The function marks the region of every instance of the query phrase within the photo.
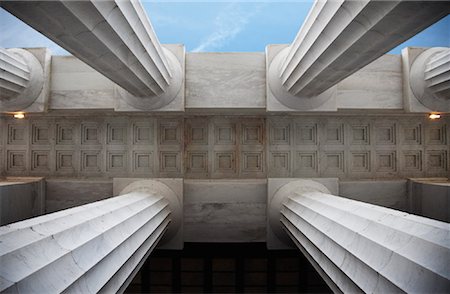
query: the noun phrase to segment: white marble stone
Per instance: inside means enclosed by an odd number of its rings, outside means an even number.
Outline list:
[[[38,177],[34,178],[12,178],[0,179],[0,225],[8,224],[44,214],[46,207],[46,198],[45,179]]]
[[[114,195],[118,195],[135,191],[150,193],[156,193],[163,196],[166,201],[168,201],[171,214],[171,224],[164,236],[158,244],[158,249],[164,249],[179,250],[183,249],[184,243],[184,210],[183,206],[184,202],[184,179],[174,178],[154,178],[150,179],[136,178],[113,178],[113,191]]]
[[[325,192],[326,188],[305,179],[287,184],[278,190],[273,198],[284,198],[283,206],[280,212],[280,220],[283,227],[294,242],[313,264],[334,291],[345,292],[386,293],[390,292],[425,293],[444,293],[450,289],[450,224],[370,204],[335,196]]]
[[[445,112],[450,111],[450,48],[438,48],[431,48],[422,52],[415,58],[406,74],[409,79],[409,85],[411,89],[411,94],[426,107],[434,111]]]
[[[182,68],[176,57],[168,50],[161,47],[140,1],[61,1],[50,3],[45,1],[33,2],[19,2],[9,1],[2,3],[2,7],[33,27],[91,66],[123,88],[120,92],[121,98],[134,107],[147,110],[161,107],[170,103],[180,93],[183,77]]]
[[[336,108],[340,110],[348,109],[399,110],[403,110],[402,81],[402,75],[401,60],[400,56],[386,54],[354,73],[337,84]]]
[[[293,43],[288,47],[279,52],[268,65],[267,78],[268,86],[273,95],[285,106],[299,110],[307,110],[316,108],[328,100],[333,98],[332,86],[376,59],[388,51],[446,15],[449,7],[443,2],[405,1],[342,1],[316,1]]]
[[[343,181],[339,181],[339,193],[331,193],[335,195],[381,206],[395,209],[403,211],[409,211],[409,205],[407,183],[407,179],[402,179],[396,180],[393,179],[389,180],[375,180]]]
[[[222,110],[222,112],[227,109],[251,111],[256,110],[260,111],[265,109],[265,74],[264,53],[189,53],[186,57],[186,110],[194,112]]]
[[[10,112],[23,110],[33,104],[36,99],[40,96],[44,88],[44,74],[43,67],[37,58],[31,53],[23,49],[7,49],[0,48],[0,112]]]
[[[267,247],[274,250],[285,249],[292,249],[296,247],[285,233],[279,223],[280,213],[284,199],[284,196],[275,198],[275,197],[279,190],[290,183],[298,181],[298,178],[269,178],[267,182],[267,200],[266,237]],[[335,194],[339,194],[339,180],[336,178],[310,178],[307,180],[312,181],[321,187],[325,187],[324,190]]]
[[[85,205],[12,224],[0,228],[0,291],[35,293],[64,292],[62,291],[90,293],[103,292],[107,293],[124,291],[145,258],[155,246],[166,230],[171,218],[169,203],[158,191],[152,192],[134,192]]]
[[[184,242],[265,242],[266,212],[266,191],[267,187],[266,180],[185,180],[184,211]]]

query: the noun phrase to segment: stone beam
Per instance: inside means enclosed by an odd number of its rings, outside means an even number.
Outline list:
[[[445,112],[450,111],[450,48],[430,48],[419,55],[414,61],[411,67],[409,75],[409,82],[413,95],[425,106],[431,110],[436,111]]]
[[[309,260],[335,292],[352,293],[360,292],[371,293],[390,293],[399,292],[432,293],[447,292],[450,286],[450,273],[447,268],[450,262],[449,224],[366,203],[331,195],[326,187],[317,182],[309,180],[296,180],[285,185],[276,191],[272,201],[275,206],[269,209],[279,209],[278,217],[279,225]]]
[[[148,110],[162,107],[168,104],[177,96],[182,84],[182,72],[180,63],[173,53],[161,46],[142,6],[139,1],[88,1],[2,1],[0,6],[37,30],[110,79],[124,89],[120,94],[128,104],[139,109]]]
[[[316,1],[301,29],[292,44],[279,52],[270,63],[267,76],[270,89],[275,98],[288,107],[301,110],[306,110],[316,108],[332,97],[333,92],[331,88],[339,82],[411,37],[448,14],[450,6],[444,1],[351,1],[342,0],[338,1]]]
[[[0,48],[0,112],[10,112],[19,111],[31,105],[39,96],[43,89],[44,83],[44,78],[43,69],[37,58],[31,53],[22,49],[8,49]]]
[[[177,198],[169,187],[157,181],[146,180],[134,183],[124,189],[124,195],[119,196],[12,224],[0,228],[0,292],[47,293],[51,292],[106,293],[122,293],[160,239],[167,237],[165,232],[173,226],[172,201]]]

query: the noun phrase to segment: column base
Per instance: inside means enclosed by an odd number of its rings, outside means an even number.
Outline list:
[[[115,110],[118,111],[147,111],[151,110],[172,111],[184,111],[184,85],[185,55],[184,46],[180,45],[165,45],[167,46],[162,48],[171,69],[172,75],[170,85],[163,94],[157,96],[139,97],[133,95],[127,91],[120,87],[117,87],[118,104]]]
[[[267,110],[270,111],[322,111],[337,111],[335,100],[336,94],[336,86],[332,87],[319,95],[312,97],[300,97],[290,94],[282,84],[279,72],[282,65],[289,51],[290,46],[284,45],[271,45],[266,47],[266,72],[267,94]]]

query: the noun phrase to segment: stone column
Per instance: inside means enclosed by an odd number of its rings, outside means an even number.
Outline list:
[[[0,48],[0,112],[10,112],[19,111],[31,105],[39,96],[43,89],[44,82],[43,69],[36,57],[28,51],[21,49],[8,49]]]
[[[423,105],[432,110],[435,111],[445,112],[450,111],[450,48],[430,48],[419,55],[412,64],[409,76],[409,81],[411,89],[414,95]]]
[[[145,110],[159,108],[170,103],[177,95],[181,88],[183,76],[180,63],[173,53],[161,46],[154,32],[141,3],[137,0],[127,1],[116,0],[112,1],[89,1],[2,1],[1,6],[8,11],[13,14],[110,79],[125,90],[121,95],[131,106]]]
[[[279,209],[278,218],[279,224],[318,271],[334,292],[353,293],[359,292],[372,293],[395,293],[399,292],[416,293],[434,293],[447,292],[450,287],[450,274],[448,267],[450,260],[449,224],[366,203],[331,195],[323,185],[310,180],[298,180],[282,186],[275,194],[270,209]]]
[[[179,199],[167,185],[154,181],[141,181],[126,188],[123,195],[8,225],[0,228],[0,292],[47,293],[61,292],[92,293],[122,293],[131,281],[147,257],[160,240],[170,234],[170,227],[179,225],[176,213],[179,208],[172,204]]]
[[[331,97],[330,88],[342,80],[448,14],[450,6],[444,1],[352,1],[341,0],[337,1],[316,1],[301,29],[292,44],[278,53],[273,59],[268,70],[269,87],[276,99],[286,106],[296,109],[305,110],[318,107]]]

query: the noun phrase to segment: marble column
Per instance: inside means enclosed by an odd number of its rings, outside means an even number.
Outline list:
[[[370,204],[332,195],[328,191],[326,187],[312,180],[297,180],[283,186],[274,194],[275,206],[278,202],[280,225],[335,292],[354,293],[358,292],[373,293],[395,293],[399,292],[416,293],[445,293],[450,289],[450,244],[449,240],[450,232],[449,224]]]
[[[32,53],[22,49],[8,49],[0,48],[0,112],[10,112],[19,111],[31,105],[39,96],[43,89],[44,82],[43,69],[40,63]]]
[[[145,181],[147,183],[126,187],[123,195],[11,224],[0,228],[0,292],[31,293],[59,293],[63,291],[81,293],[122,293],[131,281],[147,257],[163,236],[170,232],[170,227],[176,224],[171,202],[177,198],[168,186],[156,181]]]
[[[409,79],[411,89],[415,97],[424,105],[428,108],[434,111],[445,112],[450,111],[450,48],[430,48],[419,55],[414,61],[411,67]]]
[[[340,1],[316,1],[292,44],[278,53],[273,59],[268,70],[269,87],[276,99],[286,106],[296,109],[305,110],[318,107],[330,98],[332,94],[331,87],[411,37],[448,14],[450,6],[444,1],[375,1],[371,0],[359,1],[338,0]]]
[[[174,54],[161,46],[142,5],[138,0],[128,1],[99,1],[90,0],[86,1],[2,1],[0,5],[5,9],[52,40],[59,45],[110,79],[125,90],[120,94],[127,103],[136,108],[146,110],[159,108],[168,104],[176,97],[181,88],[183,76],[180,63]]]

